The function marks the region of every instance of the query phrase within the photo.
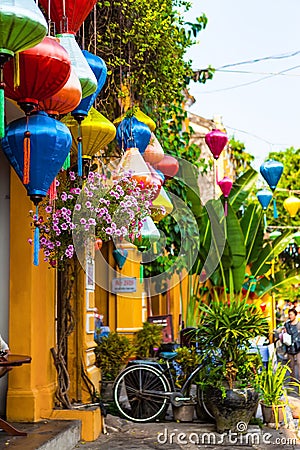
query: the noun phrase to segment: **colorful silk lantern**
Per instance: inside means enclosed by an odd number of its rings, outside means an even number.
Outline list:
[[[28,194],[33,202],[37,204],[45,197],[52,182],[59,171],[69,151],[71,144],[71,135],[67,127],[60,122],[50,117],[43,111],[33,113],[26,121],[25,117],[12,122],[6,127],[6,135],[1,141],[1,146],[3,151],[19,177],[22,181],[23,175],[23,165],[24,161],[23,146],[24,133],[26,130],[28,120],[31,131],[31,148],[30,171],[30,182],[25,186]]]
[[[158,163],[153,165],[155,169],[161,171],[164,175],[166,179],[168,179],[174,177],[177,173],[179,169],[179,164],[177,160],[177,159],[172,156],[168,155],[165,155],[162,160]]]
[[[233,181],[228,177],[224,177],[223,179],[218,181],[218,184],[223,194],[225,199],[224,212],[225,216],[227,216],[228,208],[228,197],[232,188]]]
[[[123,150],[130,148],[138,148],[141,154],[143,154],[150,141],[151,135],[151,131],[149,127],[144,123],[139,121],[136,117],[132,116],[133,117],[125,117],[120,123],[117,128],[117,132],[116,136],[118,143],[119,147]]]
[[[48,14],[48,18],[55,23],[56,31],[60,33],[72,33],[76,34],[79,29],[86,18],[97,2],[97,0],[38,0],[44,9]]]
[[[60,115],[66,114],[70,112],[80,103],[82,95],[81,86],[80,82],[77,76],[73,67],[71,67],[71,71],[70,76],[68,80],[64,86],[55,94],[49,98],[39,102],[39,109],[46,111],[48,115],[55,118]]]
[[[141,228],[139,232],[139,236],[134,239],[132,243],[137,247],[139,251],[143,252],[149,250],[152,245],[156,245],[156,243],[160,238],[160,234],[151,217],[147,216],[144,220]],[[143,264],[140,264],[140,282],[144,281],[143,280],[143,273],[144,271]]]
[[[269,239],[274,240],[279,237],[281,236],[281,232],[274,230],[276,231],[274,231],[269,234]]]
[[[286,210],[292,218],[296,216],[300,208],[300,199],[294,196],[290,196],[284,200],[283,205]]]
[[[63,46],[70,56],[71,62],[80,81],[82,90],[82,99],[92,94],[96,91],[97,87],[97,80],[93,72],[88,63],[75,39],[74,34],[69,34],[66,33],[57,35],[61,45]]]
[[[258,191],[256,195],[261,205],[264,212],[264,223],[265,229],[267,226],[266,211],[272,199],[272,195],[273,196],[271,191],[267,189],[263,189],[259,191]]]
[[[3,80],[3,72],[4,64],[18,52],[23,51],[38,44],[45,36],[47,32],[47,24],[41,12],[35,3],[31,0],[2,0],[0,7],[0,96],[0,138],[4,137],[4,90],[5,84]],[[15,62],[18,64],[18,57]]]
[[[119,174],[123,172],[130,173],[130,177],[138,182],[140,189],[151,187],[153,184],[151,172],[139,151],[139,148],[128,148],[124,154],[119,164],[117,169]]]
[[[154,221],[154,222],[158,222],[164,218],[173,211],[173,206],[171,201],[166,191],[163,187],[161,187],[160,192],[158,196],[152,203],[151,212],[152,212],[151,216]]]
[[[154,134],[155,133],[151,133],[151,136],[150,141],[143,154],[144,160],[149,163],[152,164],[156,164],[160,162],[163,158],[164,156],[164,152],[158,140]]]
[[[82,51],[82,52],[88,63],[96,78],[97,82],[97,87],[96,91],[92,94],[82,99],[79,105],[72,111],[72,115],[73,115],[77,121],[79,119],[81,122],[88,114],[95,100],[103,87],[106,80],[107,74],[107,68],[105,63],[102,58],[91,53],[85,50]]]
[[[126,261],[128,256],[128,251],[125,249],[119,248],[113,250],[113,256],[116,263],[119,269],[122,270],[123,267]]]
[[[80,126],[71,114],[64,117],[61,121],[70,129],[72,136],[72,143],[71,150],[72,154],[77,154],[78,164],[78,175],[82,177],[82,158],[90,158],[105,147],[110,142],[115,138],[116,132],[115,126],[99,112],[92,107],[89,112],[87,117]],[[78,128],[80,127],[80,140],[78,140]]]
[[[283,172],[284,167],[282,163],[278,161],[270,159],[270,160],[265,161],[260,167],[260,172],[263,177],[266,181],[273,192],[276,188],[278,183]],[[273,212],[274,218],[278,218],[278,216],[275,197],[273,197]]]
[[[30,113],[33,109],[37,107],[39,102],[56,94],[65,84],[70,77],[71,69],[71,62],[68,54],[64,48],[59,44],[55,38],[45,37],[42,42],[34,47],[19,53],[20,67],[20,84],[15,88],[14,81],[15,71],[13,61],[11,60],[5,64],[4,71],[5,95],[14,100],[19,104],[25,113]]]
[[[135,106],[130,110],[132,114],[136,119],[145,124],[150,128],[151,132],[154,132],[156,125],[154,121],[147,115],[142,111],[141,111],[139,107]],[[125,118],[129,111],[127,111],[127,113],[118,118],[114,120],[114,124],[117,125]]]
[[[156,188],[155,194],[153,195],[152,200],[153,200],[158,197],[161,188],[163,183],[161,178],[153,167],[148,163],[146,163],[148,168],[150,171],[152,179],[152,186],[155,186]]]
[[[228,141],[228,137],[227,137],[226,133],[225,133],[218,129],[213,129],[213,130],[205,135],[205,141],[209,148],[215,160],[217,160],[225,147]]]

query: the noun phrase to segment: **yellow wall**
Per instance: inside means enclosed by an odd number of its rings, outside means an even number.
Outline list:
[[[9,383],[7,399],[7,415],[9,420],[20,421],[37,421],[49,414],[53,407],[53,395],[55,390],[56,374],[51,355],[50,348],[54,346],[55,332],[55,271],[50,269],[42,260],[37,268],[33,264],[33,248],[26,242],[32,235],[30,224],[29,211],[33,206],[26,194],[25,188],[12,170],[11,177],[11,207],[10,218],[11,222],[10,257],[10,304],[9,343],[12,353],[24,354],[32,357],[31,364],[13,369],[9,375]]]

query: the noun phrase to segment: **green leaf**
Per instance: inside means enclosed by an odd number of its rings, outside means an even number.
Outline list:
[[[229,201],[234,211],[238,211],[241,206],[244,202],[255,185],[258,175],[258,173],[252,168],[251,168],[236,180],[233,185],[229,197]]]

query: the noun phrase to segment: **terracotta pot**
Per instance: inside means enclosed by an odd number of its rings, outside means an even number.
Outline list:
[[[277,428],[280,423],[284,423],[286,419],[285,409],[286,405],[278,405],[268,406],[261,402],[261,406],[263,418],[265,423],[270,423],[274,424],[275,423]]]
[[[195,408],[195,404],[194,402],[190,402],[179,406],[176,406],[172,405],[173,413],[173,417],[176,422],[192,422],[194,417]]]

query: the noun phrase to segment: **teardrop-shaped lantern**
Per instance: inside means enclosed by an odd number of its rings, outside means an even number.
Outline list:
[[[141,251],[143,251],[148,250],[153,243],[158,241],[160,238],[160,234],[151,217],[147,216],[144,220],[142,226],[140,230],[139,236],[134,239],[132,243]]]
[[[163,219],[169,214],[173,211],[173,206],[171,201],[166,191],[163,187],[161,187],[160,192],[158,196],[155,200],[153,200],[151,209],[152,213],[151,216],[154,221],[154,222],[158,222]]]
[[[278,161],[274,160],[271,159],[264,162],[260,167],[260,172],[261,174],[268,184],[271,190],[275,190],[282,174],[283,172],[284,167],[282,163]]]
[[[287,212],[289,213],[290,217],[295,217],[297,214],[300,208],[300,199],[294,196],[290,196],[284,200],[283,205]]]
[[[256,195],[264,211],[267,210],[268,207],[272,199],[272,193],[271,191],[267,189],[263,189],[263,190],[258,191]]]
[[[126,261],[128,256],[128,251],[125,249],[119,248],[113,250],[113,256],[117,265],[120,270],[122,269]]]
[[[267,189],[263,189],[259,191],[258,191],[256,195],[261,205],[264,212],[264,226],[266,229],[267,225],[266,211],[271,201],[273,196],[271,191]]]
[[[148,163],[146,163],[148,168],[150,171],[152,179],[152,185],[155,186],[156,186],[155,192],[152,198],[152,200],[153,200],[158,197],[161,188],[163,183],[162,179],[158,174],[156,170]]]
[[[71,67],[71,71],[69,79],[59,92],[49,98],[39,102],[39,109],[47,112],[49,116],[56,117],[70,112],[80,103],[82,95],[81,85],[73,67]]]
[[[136,117],[132,116],[133,117],[125,117],[120,123],[117,128],[117,132],[116,136],[118,143],[119,147],[123,150],[130,148],[138,148],[142,155],[150,141],[151,135],[151,131],[149,127],[144,123],[139,121]]]
[[[38,7],[32,0],[2,0],[0,7],[0,96],[0,138],[4,136],[4,95],[3,70],[5,63],[18,52],[23,51],[38,44],[46,35],[47,31],[47,24],[45,19]]]
[[[57,32],[62,33],[67,33],[71,32],[76,34],[82,24],[97,2],[97,0],[39,0],[39,2],[47,13],[50,7],[50,13],[48,18],[55,23],[56,28]]]
[[[88,63],[75,39],[75,35],[73,34],[64,33],[56,36],[59,38],[60,43],[65,49],[68,53],[70,57],[72,66],[73,66],[78,77],[80,81],[82,90],[82,99],[92,94],[96,91],[97,87],[97,80],[93,72]]]
[[[152,187],[153,183],[151,173],[146,163],[140,153],[138,148],[128,148],[124,154],[118,166],[118,173],[127,172],[125,173],[130,173],[130,177],[138,182],[140,189]]]
[[[228,137],[227,137],[226,133],[225,133],[218,129],[213,129],[213,130],[205,135],[205,141],[213,155],[214,159],[218,159],[221,153],[225,147],[228,141]]]
[[[89,96],[88,96],[81,100],[80,104],[72,111],[72,115],[77,119],[78,115],[80,120],[87,116],[95,100],[103,87],[106,80],[107,74],[107,68],[105,63],[102,58],[91,53],[85,50],[82,51],[82,52],[94,74],[96,78],[97,82],[97,88],[95,92]]]
[[[19,177],[22,181],[23,175],[23,166],[24,162],[23,147],[24,133],[26,129],[28,119],[31,132],[31,147],[30,170],[30,182],[26,186],[27,193],[35,204],[39,203],[46,195],[52,182],[59,171],[69,151],[71,144],[71,135],[67,127],[60,122],[50,117],[42,110],[33,114],[26,119],[25,117],[12,122],[6,127],[6,135],[1,141],[1,146],[3,151]]]
[[[224,212],[225,216],[227,216],[227,209],[228,207],[227,200],[232,188],[233,181],[228,177],[224,177],[223,179],[218,181],[218,184],[223,194],[225,199]]]
[[[155,169],[161,171],[164,175],[166,179],[168,179],[174,177],[177,173],[179,169],[179,164],[176,158],[170,155],[165,155],[162,160],[158,163],[153,165]]]
[[[105,146],[115,138],[116,133],[116,129],[112,122],[111,122],[100,113],[96,109],[92,107],[89,112],[87,117],[83,121],[81,125],[82,147],[82,157],[91,157],[101,150],[103,150]],[[70,129],[72,136],[72,144],[71,148],[72,154],[77,154],[78,148],[77,142],[78,132],[78,124],[74,117],[70,114],[62,118],[62,122]]]
[[[15,68],[12,60],[5,64],[4,71],[5,93],[6,96],[16,101],[26,113],[31,111],[38,106],[39,101],[46,99],[57,93],[65,84],[70,77],[71,67],[70,57],[64,48],[59,44],[55,38],[45,37],[42,42],[34,47],[19,53],[20,69],[20,83],[15,89],[14,82]]]
[[[145,124],[150,128],[151,132],[154,132],[156,125],[154,121],[139,108],[140,107],[135,106],[135,107],[130,110],[129,109],[125,114],[118,118],[114,120],[114,124],[118,125],[126,116],[128,113],[130,111],[135,118],[141,122]]]
[[[164,152],[158,140],[154,134],[155,133],[151,133],[151,137],[150,141],[143,154],[144,159],[145,161],[150,163],[151,164],[156,164],[160,162],[163,158],[164,156]]]

